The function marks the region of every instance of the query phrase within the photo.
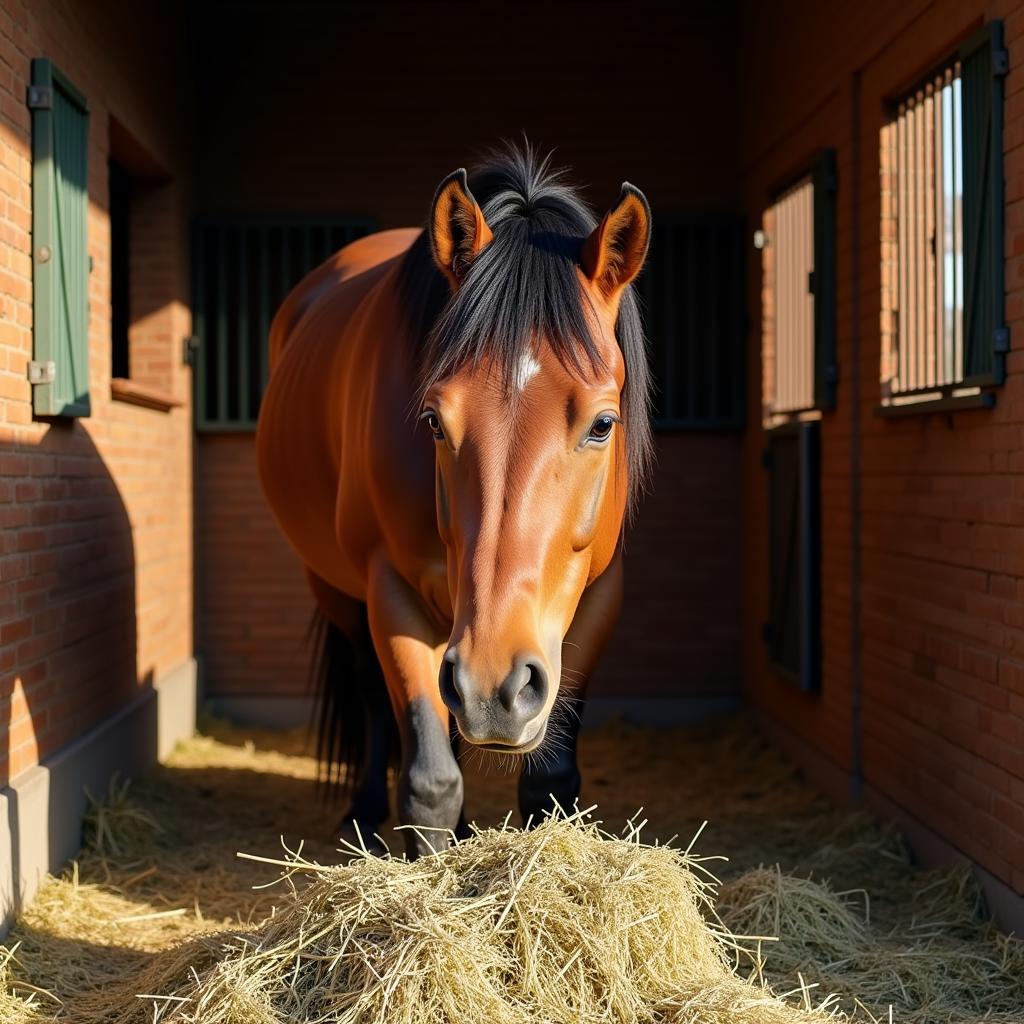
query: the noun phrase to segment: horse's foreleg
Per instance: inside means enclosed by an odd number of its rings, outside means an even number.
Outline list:
[[[540,750],[529,755],[519,780],[519,804],[524,823],[536,824],[557,805],[570,811],[579,796],[581,779],[577,763],[577,742],[587,681],[594,669],[617,619],[621,605],[623,577],[620,554],[616,556],[606,571],[584,591],[572,623],[563,643],[563,666],[560,693],[547,739]]]
[[[345,764],[346,772],[355,774],[359,780],[351,792],[351,803],[338,825],[338,834],[349,843],[377,845],[371,837],[390,815],[388,800],[388,771],[392,744],[395,740],[391,708],[369,632],[365,603],[334,588],[307,568],[308,583],[321,613],[338,635],[324,635],[315,667],[325,676],[320,680],[321,696],[327,716],[321,723],[320,755],[329,762],[332,752],[340,749],[339,759]],[[329,775],[333,766],[325,764]]]
[[[444,848],[458,825],[463,806],[463,780],[450,741],[448,712],[441,699],[438,686],[440,663],[447,641],[423,606],[418,596],[383,556],[372,561],[368,591],[369,625],[401,734],[402,759],[398,784],[398,819],[405,829],[405,842],[410,858]]]

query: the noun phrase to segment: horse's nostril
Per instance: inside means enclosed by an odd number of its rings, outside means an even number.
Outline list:
[[[528,663],[529,669],[529,679],[517,698],[517,705],[528,704],[527,711],[531,716],[542,708],[547,699],[547,676],[543,666],[536,662],[532,661]]]
[[[547,675],[541,663],[532,657],[518,662],[499,690],[499,697],[504,707],[518,719],[527,720],[535,716],[543,707],[547,697]]]
[[[453,713],[459,712],[463,706],[463,701],[456,684],[456,658],[451,652],[443,658],[439,674],[439,684],[440,694],[445,705]]]

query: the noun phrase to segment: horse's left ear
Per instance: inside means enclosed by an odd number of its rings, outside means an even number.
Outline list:
[[[615,300],[624,288],[633,281],[642,268],[648,249],[651,231],[651,215],[649,205],[643,193],[629,182],[624,182],[618,201],[584,242],[581,253],[581,265],[585,274],[609,300]]]
[[[431,210],[429,228],[431,248],[437,266],[448,278],[453,288],[457,288],[473,259],[492,240],[492,234],[480,208],[469,190],[465,168],[460,168],[444,179],[436,192]]]

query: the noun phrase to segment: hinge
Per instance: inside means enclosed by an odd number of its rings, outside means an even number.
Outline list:
[[[808,293],[812,295],[816,294],[816,276],[814,270],[808,272],[808,279],[807,283]]]
[[[54,382],[56,378],[56,365],[55,361],[30,361],[28,364],[28,378],[30,383],[34,385],[49,384]]]
[[[196,333],[182,338],[182,364],[194,367],[196,364],[196,359],[200,346],[200,338]]]
[[[52,88],[49,86],[29,85],[27,91],[27,106],[32,110],[51,110],[53,103],[53,95]]]
[[[1008,52],[1006,49],[993,50],[992,57],[992,73],[994,77],[1001,77],[1007,75],[1009,69]]]
[[[995,329],[993,333],[993,348],[996,353],[1007,353],[1010,349],[1010,332],[1008,327],[1004,326]]]

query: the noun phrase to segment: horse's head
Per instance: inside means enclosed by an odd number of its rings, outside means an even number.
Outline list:
[[[540,168],[524,186],[483,176],[478,206],[461,171],[447,178],[436,194],[428,229],[434,260],[451,284],[452,296],[434,331],[420,415],[435,440],[437,526],[446,545],[454,625],[439,677],[440,691],[466,740],[491,749],[523,754],[541,744],[560,686],[562,645],[585,588],[606,570],[616,554],[628,505],[649,453],[648,381],[642,333],[630,284],[642,267],[650,235],[650,210],[641,192],[626,183],[616,204],[597,225],[571,192]]]

